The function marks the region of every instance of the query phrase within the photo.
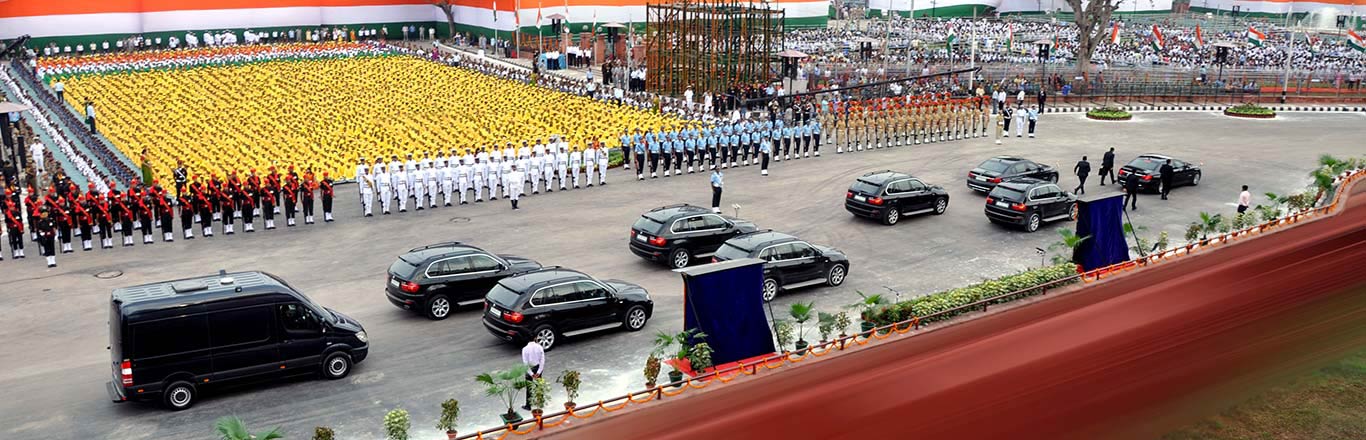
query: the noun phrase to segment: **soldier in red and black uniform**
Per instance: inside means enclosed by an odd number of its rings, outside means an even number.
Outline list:
[[[24,200],[25,213],[28,225],[36,225],[38,218],[38,211],[41,206],[40,195],[33,186],[28,186],[28,195]],[[32,228],[30,239],[35,242],[39,241],[36,228]]]
[[[132,246],[131,235],[132,221],[128,207],[125,203],[124,198],[117,187],[111,186],[109,191],[106,195],[107,207],[108,205],[111,220],[114,224],[115,230],[120,231],[123,238],[123,246]]]
[[[212,203],[210,199],[209,188],[204,184],[195,176],[191,185],[191,190],[194,201],[193,205],[196,217],[200,224],[202,235],[206,237],[212,237]]]
[[[323,212],[325,222],[333,222],[332,209],[334,194],[333,181],[327,172],[324,172],[319,186]]]
[[[7,188],[5,200],[0,203],[0,216],[2,216],[6,226],[13,258],[18,259],[24,258],[24,227],[22,202],[18,203],[15,202],[13,191]]]
[[[314,224],[314,191],[317,185],[310,167],[304,174],[302,181],[299,187],[299,191],[304,219],[305,224]],[[421,207],[421,203],[419,203],[419,208]]]
[[[246,180],[246,187],[251,194],[250,206],[251,205],[256,208],[252,212],[253,216],[260,216],[259,206],[261,206],[262,188],[263,183],[261,177],[255,173],[255,169],[251,169]]]
[[[284,186],[281,191],[283,196],[282,201],[284,205],[285,215],[288,227],[295,227],[295,214],[297,207],[297,198],[300,193],[300,185],[295,175],[291,174],[285,178]]]
[[[243,232],[254,232],[254,219],[257,210],[256,205],[259,192],[259,180],[256,176],[254,170],[250,170],[247,178],[239,188],[237,204],[240,213],[243,220]]]
[[[57,194],[54,201],[49,207],[50,215],[57,228],[57,233],[60,243],[60,253],[72,253],[71,245],[72,231],[75,226],[75,221],[71,204],[68,199]]]
[[[90,203],[92,220],[95,225],[94,230],[99,236],[102,248],[107,249],[112,247],[112,234],[113,216],[111,215],[107,199],[99,194],[94,184],[89,184],[89,190],[86,194],[86,198]],[[112,184],[109,188],[113,188]]]
[[[274,166],[270,166],[270,173],[266,176],[267,185],[274,189],[270,195],[272,199],[270,202],[274,214],[280,214],[279,208],[281,196],[280,191],[283,187],[284,183],[282,177],[278,172]]]
[[[268,175],[259,195],[261,203],[260,211],[263,217],[266,230],[273,230],[275,227],[274,222],[275,214],[278,209],[276,206],[277,195],[279,188],[276,181]]]
[[[92,214],[93,208],[90,203],[90,199],[84,195],[71,199],[71,214],[74,225],[79,230],[83,252],[92,250],[92,235],[95,224],[95,220]],[[77,191],[74,187],[72,191],[73,196]]]
[[[153,191],[154,199],[158,220],[158,224],[160,225],[164,242],[174,242],[174,209],[168,195],[165,192],[159,185],[155,185]]]
[[[188,240],[194,239],[193,229],[194,229],[194,199],[192,188],[187,184],[185,190],[181,191],[177,198],[177,207],[179,210],[179,215],[184,238]]]
[[[36,222],[33,227],[37,233],[39,243],[41,247],[41,253],[45,258],[49,268],[56,267],[55,249],[56,235],[58,227],[50,216],[46,207],[38,209],[36,217]]]
[[[219,215],[223,221],[223,230],[225,235],[233,235],[235,232],[235,206],[239,185],[235,173],[221,182],[216,182],[218,190],[216,194],[216,199],[220,210]]]
[[[142,187],[139,190],[129,193],[130,203],[136,215],[136,220],[143,238],[143,244],[154,244],[153,229],[155,220],[154,215],[153,206],[151,201],[150,188]]]

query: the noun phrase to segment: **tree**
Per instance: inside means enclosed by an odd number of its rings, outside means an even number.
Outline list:
[[[1068,255],[1053,254],[1052,259],[1054,264],[1063,264],[1069,262],[1074,262],[1075,250],[1081,243],[1090,238],[1090,236],[1079,236],[1073,231],[1067,228],[1056,229],[1062,240],[1049,246],[1050,250],[1062,249],[1066,251]]]
[[[270,440],[284,438],[277,428],[270,431],[256,434],[251,433],[241,419],[235,416],[228,416],[218,419],[215,423],[215,428],[223,440]]]
[[[1124,0],[1095,0],[1086,2],[1083,7],[1084,0],[1067,0],[1068,4],[1074,13],[1074,20],[1079,30],[1076,54],[1077,70],[1077,76],[1082,76],[1088,74],[1091,58],[1097,46],[1109,36],[1110,29],[1106,25],[1110,22],[1113,12],[1118,9]]]
[[[452,0],[430,0],[432,4],[440,9],[446,17],[448,26],[448,32],[452,39],[455,35],[455,24],[454,11],[453,9],[454,5]]]

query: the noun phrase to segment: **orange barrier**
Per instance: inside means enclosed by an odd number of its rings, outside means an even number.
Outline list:
[[[885,340],[894,335],[906,334],[919,328],[921,320],[980,307],[985,310],[986,306],[1000,299],[1033,292],[1068,283],[1079,279],[1086,283],[1094,282],[1112,274],[1130,271],[1226,244],[1235,239],[1257,234],[1337,211],[1343,198],[1341,190],[1349,184],[1366,177],[1366,170],[1354,170],[1335,179],[1333,200],[1322,206],[1292,213],[1287,217],[1219,235],[1210,239],[1109,266],[1080,273],[1075,276],[1000,295],[962,306],[921,317],[915,317],[808,347],[798,353],[786,352],[769,357],[747,366],[743,364],[637,392],[605,401],[598,401],[586,415],[576,413],[580,408],[542,416],[533,420],[528,420],[459,437],[460,440],[501,440],[513,433],[521,435],[558,426],[572,417],[586,419],[598,414],[600,408],[603,413],[618,411],[631,404],[643,405],[655,400],[679,395],[690,389],[702,389],[715,379],[727,384],[742,375],[756,375],[760,364],[767,370],[778,369],[786,365],[802,361],[810,354],[819,357],[836,350],[843,350],[849,341],[861,346],[876,340]],[[547,424],[544,419],[560,417],[558,422]],[[623,401],[618,405],[609,408],[606,402]],[[646,399],[638,400],[634,397],[643,393]],[[499,437],[484,437],[494,433],[500,433]],[[672,393],[665,388],[677,388]]]

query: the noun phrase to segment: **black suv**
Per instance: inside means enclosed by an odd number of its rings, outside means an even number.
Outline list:
[[[989,220],[994,223],[1021,226],[1029,232],[1037,231],[1043,221],[1075,220],[1077,213],[1077,197],[1059,188],[1056,184],[1036,179],[1020,178],[1005,181],[995,186],[986,198],[985,213]]]
[[[1153,154],[1145,154],[1137,157],[1118,170],[1118,178],[1120,182],[1126,184],[1129,179],[1139,179],[1137,183],[1139,191],[1161,192],[1161,166],[1171,159],[1174,172],[1172,180],[1173,187],[1198,185],[1201,179],[1201,170],[1198,166],[1168,156]]]
[[[189,409],[197,400],[200,392],[208,388],[314,372],[329,380],[344,379],[368,354],[368,339],[363,327],[352,318],[318,304],[276,276],[259,271],[231,273],[221,272],[215,276],[203,276],[115,289],[112,293],[108,317],[113,380],[105,385],[112,401],[158,400],[171,410]]]
[[[447,242],[415,248],[400,256],[389,268],[387,277],[386,294],[390,302],[401,308],[417,311],[434,320],[444,320],[455,307],[482,303],[485,295],[500,280],[512,274],[538,269],[542,266],[534,260],[514,256],[493,254],[476,247],[455,242]]]
[[[740,234],[756,231],[755,225],[747,221],[714,213],[708,209],[688,204],[680,204],[656,208],[642,215],[631,227],[630,250],[637,255],[650,261],[661,261],[673,268],[687,267],[694,259],[709,257],[727,240]]]
[[[642,329],[652,314],[653,302],[646,290],[637,285],[618,280],[599,280],[577,271],[556,267],[550,267],[506,278],[496,284],[487,294],[483,319],[484,326],[491,334],[507,341],[518,343],[534,340],[546,350],[553,349],[559,336],[568,337],[591,332],[621,327],[633,332]]]
[[[832,248],[810,244],[791,235],[769,231],[762,231],[742,235],[728,241],[716,252],[713,261],[722,261],[746,258],[756,258],[764,261],[763,301],[771,301],[779,291],[823,283],[832,286],[839,286],[845,281],[850,262],[844,253]]]
[[[888,225],[896,224],[903,215],[912,215],[931,212],[937,215],[945,213],[950,195],[940,186],[930,185],[909,174],[887,170],[864,174],[853,183],[846,194],[845,206],[847,210],[857,216],[878,219]]]
[[[1059,172],[1052,166],[1037,163],[1024,158],[1008,156],[997,156],[983,162],[968,173],[966,181],[969,188],[976,191],[989,192],[999,183],[1016,178],[1032,178],[1050,182],[1058,182]]]

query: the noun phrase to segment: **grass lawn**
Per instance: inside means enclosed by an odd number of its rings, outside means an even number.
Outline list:
[[[1164,436],[1167,440],[1205,439],[1304,439],[1308,440],[1359,439],[1366,438],[1366,349],[1285,385],[1271,389],[1223,412]]]

